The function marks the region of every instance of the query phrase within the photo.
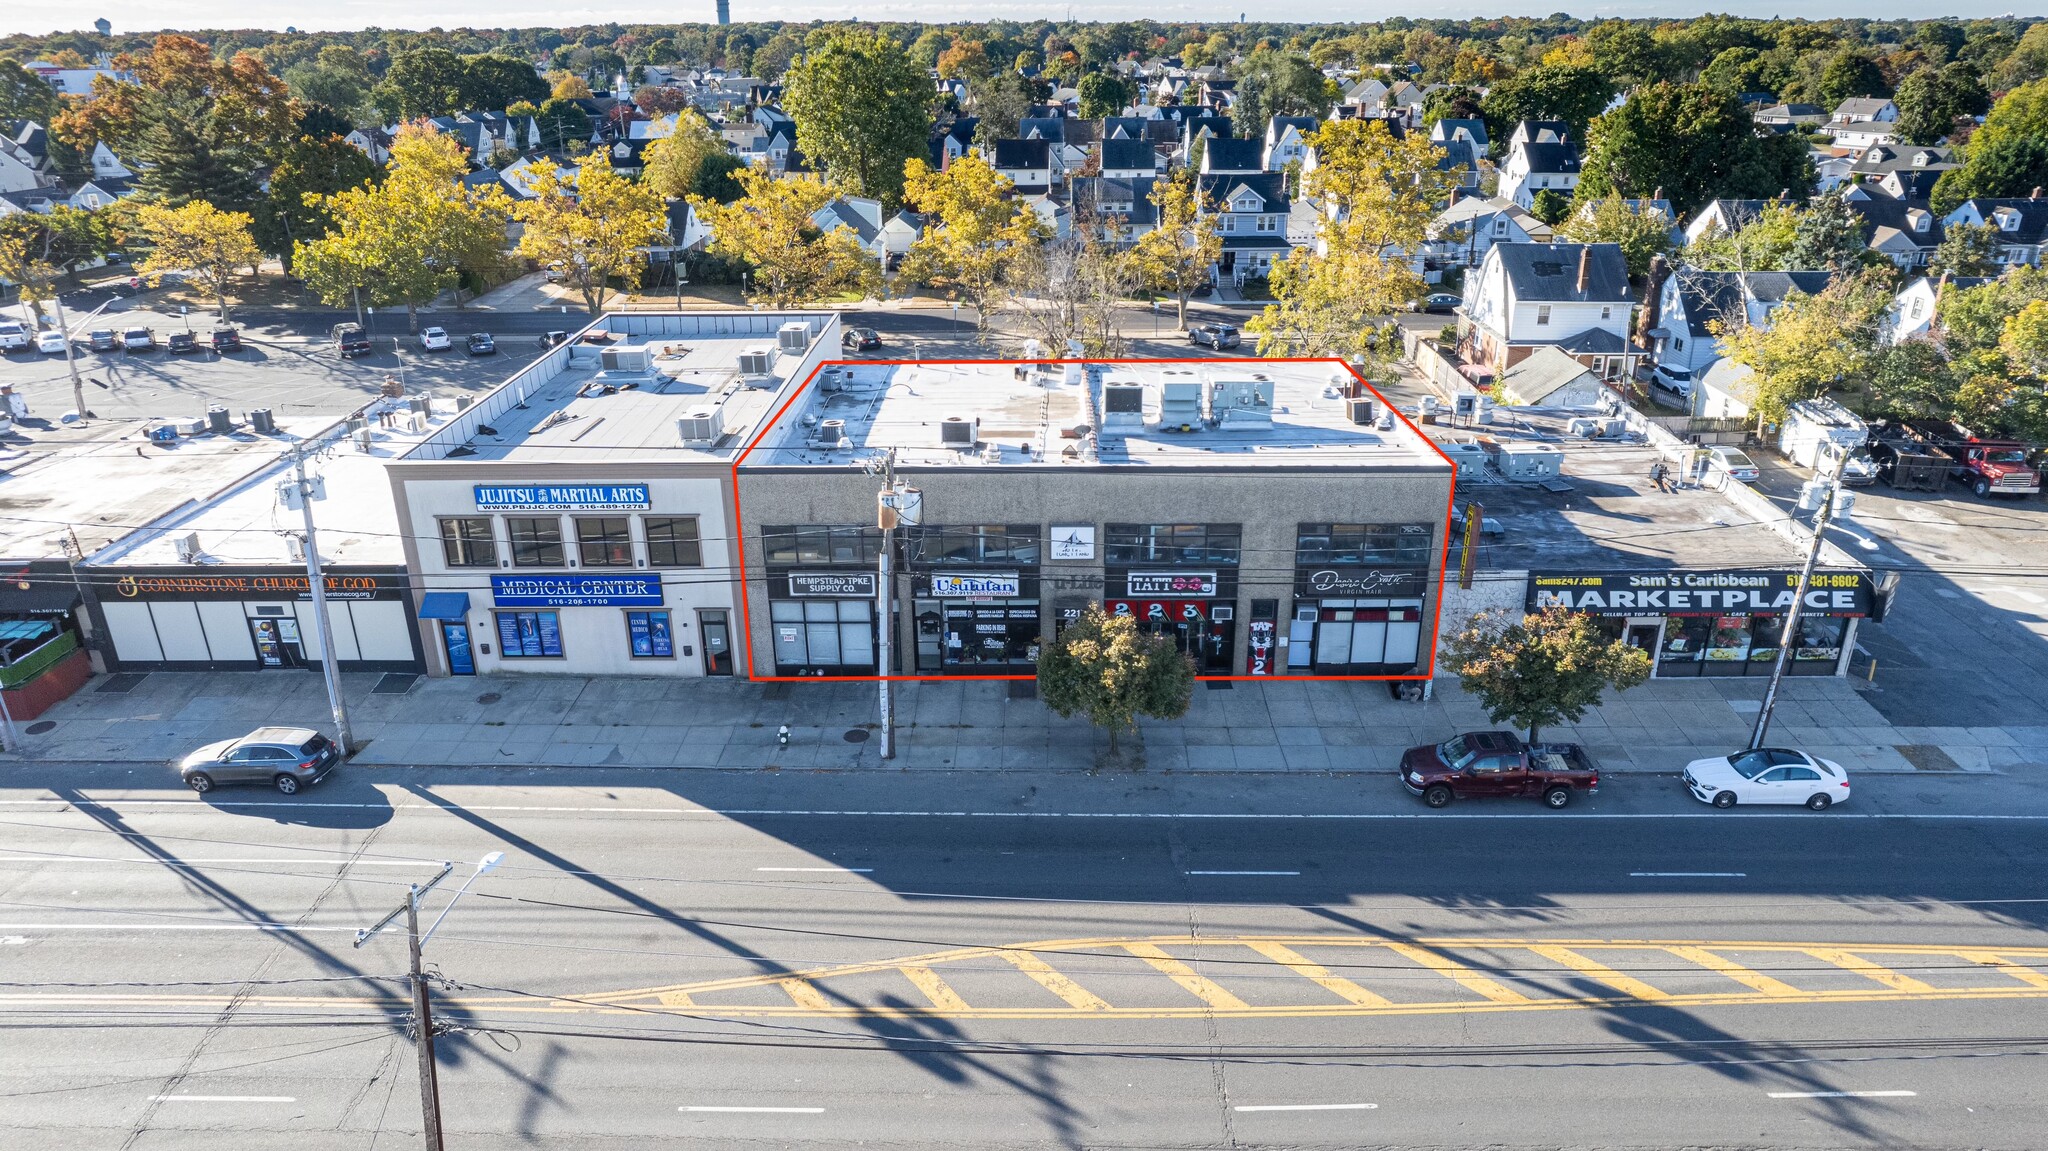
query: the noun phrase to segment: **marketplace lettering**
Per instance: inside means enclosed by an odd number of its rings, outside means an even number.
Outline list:
[[[1577,611],[1629,609],[1654,614],[1694,611],[1733,614],[1775,614],[1792,606],[1797,589],[1768,592],[1760,586],[1732,588],[1573,590],[1538,588],[1535,592],[1535,606],[1538,610],[1555,606]],[[1815,611],[1856,612],[1861,606],[1857,590],[1809,589],[1804,604]]]

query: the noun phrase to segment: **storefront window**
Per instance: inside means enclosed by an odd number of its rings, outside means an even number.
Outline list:
[[[950,667],[964,667],[1034,663],[1038,655],[1039,615],[1037,604],[1023,601],[1007,601],[996,605],[949,605],[944,608],[943,663]]]
[[[1751,662],[1768,664],[1776,661],[1780,641],[1783,636],[1784,619],[1778,616],[1752,616],[1751,620],[1749,653],[1748,658]]]
[[[1839,661],[1847,620],[1841,617],[1804,616],[1800,620],[1793,653],[1794,661],[1817,661],[1832,664]]]
[[[631,566],[633,561],[629,520],[624,517],[576,517],[575,522],[580,561],[585,567],[608,566]]]
[[[1039,530],[1036,525],[941,525],[915,529],[910,538],[910,563],[993,563],[1034,565],[1039,562]]]
[[[812,600],[776,600],[769,604],[777,664],[790,667],[872,668],[875,664],[873,617],[873,601],[865,599],[849,600],[816,599]]]
[[[496,612],[495,617],[502,656],[506,658],[528,658],[561,657],[563,653],[561,642],[558,613],[550,611],[534,612]]]
[[[564,565],[564,552],[560,521],[555,518],[508,517],[506,521],[512,550],[512,562],[518,566],[558,567]]]
[[[672,658],[675,652],[669,611],[631,611],[625,613],[629,637],[629,649],[632,658]]]
[[[1415,567],[1426,566],[1430,560],[1431,528],[1425,524],[1371,524],[1303,523],[1298,526],[1297,561],[1299,565],[1346,564]]]
[[[450,567],[495,567],[497,562],[496,547],[491,518],[487,517],[463,517],[459,518],[443,518],[439,522],[444,551],[444,563]]]
[[[649,563],[656,567],[696,567],[702,564],[698,522],[695,517],[643,517]]]
[[[1238,563],[1241,549],[1241,526],[1236,524],[1195,524],[1145,525],[1112,523],[1105,526],[1105,558],[1111,564]]]
[[[1658,674],[1663,677],[1697,675],[1709,641],[1712,637],[1714,620],[1710,617],[1669,617],[1664,622],[1664,638],[1658,664]]]
[[[762,531],[764,553],[768,564],[800,564],[855,563],[871,566],[879,561],[882,534],[880,529],[851,526],[763,526]]]

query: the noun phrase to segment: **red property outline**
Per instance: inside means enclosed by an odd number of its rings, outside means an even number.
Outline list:
[[[1446,587],[1451,516],[1456,496],[1456,464],[1391,403],[1353,366],[1342,359],[1317,357],[1284,357],[1251,359],[1192,358],[1003,360],[999,359],[822,360],[750,440],[731,466],[733,509],[733,533],[747,672],[749,682],[935,682],[976,680],[1015,681],[1036,679],[1031,675],[943,674],[816,676],[765,676],[757,674],[753,659],[751,613],[743,525],[740,508],[740,468],[752,452],[812,384],[821,370],[836,366],[1011,365],[1022,363],[1053,365],[1162,365],[1290,363],[1338,365],[1351,374],[1380,404],[1452,468],[1452,485],[1446,501],[1432,618],[1429,668],[1422,674],[1317,676],[1197,675],[1197,680],[1263,682],[1286,680],[1401,682],[1424,682],[1434,678],[1443,595]]]

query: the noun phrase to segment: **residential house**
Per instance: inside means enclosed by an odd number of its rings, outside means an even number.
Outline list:
[[[1439,158],[1436,166],[1438,170],[1451,173],[1455,176],[1457,190],[1467,194],[1475,193],[1479,187],[1481,178],[1480,165],[1481,152],[1468,138],[1456,137],[1435,143]]]
[[[1272,171],[1283,171],[1290,165],[1304,160],[1308,149],[1306,138],[1320,127],[1321,121],[1314,117],[1276,115],[1271,118],[1267,127],[1264,143],[1264,169]]]
[[[1756,394],[1756,387],[1750,367],[1735,360],[1724,358],[1715,361],[1705,372],[1695,378],[1692,416],[1703,419],[1748,420]]]
[[[842,196],[831,201],[810,216],[812,221],[824,234],[843,228],[853,235],[862,248],[878,260],[885,259],[887,252],[883,229],[885,223],[881,201],[872,198],[853,196]]]
[[[354,128],[343,138],[346,142],[364,152],[374,165],[381,167],[389,163],[391,146],[394,142],[394,135],[382,127]]]
[[[0,191],[0,219],[19,214],[28,213],[49,214],[59,202],[65,202],[65,194],[61,188],[45,187],[14,191]]]
[[[1232,122],[1229,117],[1201,114],[1195,114],[1181,118],[1177,152],[1177,160],[1183,164],[1190,163],[1195,151],[1195,142],[1199,139],[1230,138],[1232,134]]]
[[[90,164],[94,177],[106,177],[126,179],[132,178],[136,174],[103,142],[96,142],[90,156]]]
[[[34,156],[20,145],[9,139],[0,138],[0,192],[26,191],[43,187],[48,182],[41,172]]]
[[[930,144],[930,163],[934,167],[944,171],[952,162],[974,150],[974,139],[979,122],[978,117],[963,116],[954,118],[933,133]]]
[[[1850,182],[1856,156],[1852,151],[1839,154],[1818,148],[1809,149],[1809,160],[1814,168],[1816,180],[1816,191],[1823,193],[1832,191]]]
[[[1364,77],[1345,90],[1341,104],[1360,109],[1370,109],[1369,114],[1378,115],[1390,90],[1388,79],[1381,74],[1375,73]]]
[[[906,210],[900,211],[884,223],[881,237],[886,260],[893,262],[907,252],[923,235],[928,225],[928,218],[923,214]]]
[[[1200,104],[1221,111],[1227,111],[1235,100],[1236,80],[1220,76],[1214,76],[1203,79]]]
[[[111,65],[111,54],[99,53],[94,66],[82,68],[65,67],[45,60],[32,60],[22,65],[25,70],[34,74],[61,96],[89,97],[93,94],[93,82],[101,76],[117,82],[134,82],[134,73],[114,69]]]
[[[1809,131],[1824,123],[1828,118],[1826,110],[1817,105],[1804,103],[1779,103],[1760,107],[1754,114],[1754,120],[1759,125],[1769,127],[1781,133],[1794,130]]]
[[[136,195],[136,189],[132,177],[96,176],[85,181],[69,195],[65,202],[72,208],[88,211],[110,206],[117,201]]]
[[[1042,139],[1021,140],[1011,139],[995,141],[991,163],[997,172],[1014,183],[1020,195],[1040,195],[1049,192],[1053,186],[1054,172],[1050,142]]]
[[[1423,251],[1426,267],[1442,268],[1469,268],[1478,266],[1494,243],[1550,243],[1553,237],[1552,228],[1525,209],[1504,198],[1454,195],[1452,202],[1431,221]]]
[[[1989,224],[1997,228],[1999,244],[1996,259],[2001,265],[2041,267],[2044,241],[2048,241],[2048,199],[2041,199],[2038,188],[2034,196],[2025,198],[1974,198],[1965,202],[1943,219],[1943,226]]]
[[[1223,249],[1215,273],[1240,284],[1247,276],[1267,276],[1273,262],[1291,251],[1285,225],[1291,210],[1283,174],[1262,171],[1254,173],[1205,173],[1197,176],[1197,188],[1214,214]]]
[[[1508,143],[1510,147],[1518,143],[1554,143],[1566,141],[1568,133],[1568,125],[1562,120],[1526,119],[1518,122],[1512,131]]]
[[[1062,117],[1031,117],[1020,120],[1018,138],[1026,140],[1042,139],[1047,142],[1051,166],[1056,180],[1064,181],[1066,175],[1085,166],[1091,154],[1090,141],[1084,138],[1093,129],[1075,131],[1083,122]]]
[[[1897,293],[1887,311],[1883,331],[1886,342],[1896,344],[1933,335],[1938,318],[1938,310],[1942,298],[1947,292],[1963,290],[1991,282],[1989,277],[1953,277],[1944,275],[1939,277],[1927,276],[1916,277]]]
[[[48,131],[41,123],[27,119],[0,120],[0,144],[10,143],[28,158],[32,167],[47,177],[50,166]]]
[[[1876,182],[1889,173],[1900,171],[1941,173],[1961,166],[1952,147],[1882,144],[1869,147],[1853,158],[1849,171],[1851,176],[1861,182]]]
[[[1383,114],[1401,119],[1408,127],[1413,128],[1420,125],[1428,89],[1415,83],[1403,80],[1395,83],[1382,101],[1381,109]]]
[[[1860,123],[1895,124],[1899,116],[1899,110],[1895,103],[1889,99],[1880,97],[1852,97],[1842,101],[1828,117],[1828,125],[1839,126]]]
[[[1154,177],[1160,172],[1157,150],[1145,138],[1104,139],[1099,146],[1099,175],[1106,178],[1129,179]]]
[[[1230,173],[1248,174],[1271,170],[1264,163],[1262,142],[1258,140],[1217,137],[1207,139],[1204,145],[1199,170],[1203,173]]]
[[[1499,402],[1508,406],[1584,409],[1605,409],[1616,397],[1600,377],[1579,360],[1551,345],[1538,348],[1500,373],[1496,381],[1495,394]]]
[[[1554,346],[1605,380],[1628,379],[1644,350],[1631,341],[1628,331],[1631,297],[1625,260],[1618,244],[1496,243],[1489,248],[1476,274],[1467,276],[1464,311],[1460,321],[1460,345],[1466,359],[1498,375],[1541,347]]]
[[[1430,138],[1433,142],[1441,144],[1456,140],[1463,140],[1472,146],[1475,156],[1484,157],[1489,150],[1489,141],[1484,120],[1468,118],[1446,118],[1435,121],[1430,130]]]
[[[1072,202],[1076,213],[1093,221],[1103,238],[1124,245],[1133,243],[1158,225],[1158,210],[1151,198],[1158,178],[1154,176],[1122,177],[1105,175],[1098,177],[1077,177],[1072,182]]]
[[[1889,121],[1859,120],[1847,122],[1830,122],[1820,127],[1820,132],[1830,137],[1836,147],[1855,151],[1859,151],[1875,146],[1892,144],[1897,141],[1898,130],[1896,124]]]
[[[1925,199],[1906,200],[1895,197],[1882,190],[1858,185],[1843,193],[1847,206],[1861,219],[1863,236],[1868,247],[1889,259],[1903,271],[1911,272],[1926,267],[1943,236],[1943,226]]]
[[[1706,271],[1681,264],[1666,278],[1656,299],[1656,311],[1650,320],[1651,350],[1659,363],[1681,366],[1697,374],[1726,353],[1722,336],[1747,327],[1769,329],[1772,315],[1797,295],[1819,294],[1833,280],[1833,274],[1824,270],[1764,271],[1745,273]]]
[[[1534,122],[1523,121],[1511,139],[1507,156],[1500,166],[1499,194],[1526,209],[1532,208],[1536,193],[1547,190],[1569,199],[1580,179],[1581,159],[1578,147],[1563,137],[1561,124],[1554,130],[1544,128]]]

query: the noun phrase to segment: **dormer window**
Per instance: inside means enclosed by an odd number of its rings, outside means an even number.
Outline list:
[[[1508,220],[1504,217],[1496,217],[1493,226],[1493,230],[1496,235],[1506,235],[1508,227]]]
[[[2020,222],[2020,212],[2010,208],[2001,208],[1996,210],[1995,215],[1999,229],[2008,232],[2013,232],[2018,230]]]
[[[1926,152],[1922,151],[1915,154],[1912,161],[1914,167],[1926,167],[1930,161],[1930,155]]]

